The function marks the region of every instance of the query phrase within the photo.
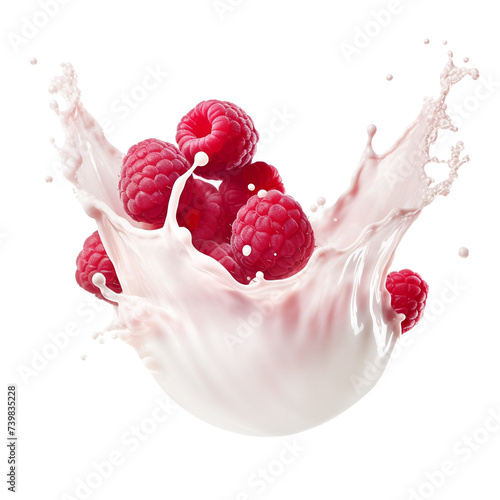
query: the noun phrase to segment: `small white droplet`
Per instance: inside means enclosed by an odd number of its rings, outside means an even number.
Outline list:
[[[51,175],[47,175],[45,178],[45,182],[48,183],[52,183],[54,179],[53,178]]]
[[[263,280],[264,278],[264,273],[261,271],[257,271],[256,274],[256,279],[259,280]]]
[[[429,39],[425,38],[427,39],[424,39],[424,44],[429,44]]]
[[[80,357],[81,360],[84,361],[87,359],[87,355],[86,354],[82,354]]]
[[[30,64],[35,65],[38,63],[38,62],[37,58],[33,57],[35,58],[31,58],[30,63]]]
[[[464,57],[463,61],[466,63],[469,62],[469,58],[468,57]]]
[[[313,213],[317,211],[318,210],[318,206],[316,205],[312,205],[311,204],[310,209]]]
[[[276,252],[272,255],[277,256],[277,253]]]
[[[333,221],[336,222],[337,222],[338,219],[337,218],[333,218]]]
[[[250,183],[249,185],[248,183],[248,190],[250,191],[254,191],[256,187],[254,184]]]
[[[267,194],[267,191],[263,189],[261,189],[260,191],[259,189],[258,195],[260,198],[264,198]]]
[[[203,166],[207,165],[209,161],[209,157],[208,156],[205,152],[201,151],[197,153],[196,154],[194,158],[194,163],[198,166]]]
[[[387,73],[386,78],[388,81],[392,81],[393,80],[393,76],[392,74],[388,74]]]
[[[443,45],[447,45],[448,42],[445,40],[441,43],[443,43]]]
[[[58,110],[59,108],[57,101],[53,100],[52,99],[49,103],[49,105],[50,109],[54,110]]]
[[[242,254],[245,256],[249,256],[251,254],[252,250],[251,246],[249,245],[244,245],[242,249]]]
[[[317,202],[316,200],[318,206],[324,206],[326,203],[326,198],[322,196],[321,196],[317,198]]]
[[[92,278],[92,282],[95,286],[99,287],[100,286],[104,286],[106,281],[104,275],[101,273],[95,273]]]
[[[463,258],[467,258],[469,255],[469,249],[465,247],[461,247],[458,252],[459,256]]]

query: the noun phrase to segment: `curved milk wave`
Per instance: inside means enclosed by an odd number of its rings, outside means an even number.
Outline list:
[[[384,281],[398,244],[421,210],[438,195],[446,195],[467,157],[461,157],[463,143],[455,145],[448,160],[431,159],[429,149],[442,129],[456,130],[446,113],[445,99],[452,86],[467,75],[478,79],[478,70],[454,67],[451,54],[441,76],[441,92],[437,100],[427,99],[420,114],[388,152],[378,156],[371,147],[375,126],[368,128],[368,142],[349,190],[313,223],[317,247],[307,266],[298,275],[279,281],[267,281],[260,277],[247,286],[237,283],[221,265],[193,248],[188,230],[178,226],[174,216],[183,185],[203,156],[199,154],[192,169],[175,182],[166,222],[162,229],[152,230],[131,220],[122,209],[117,187],[123,155],[107,141],[95,119],[83,108],[73,66],[64,63],[62,76],[53,79],[50,91],[61,96],[66,103],[63,111],[55,100],[50,104],[59,116],[67,137],[60,150],[65,176],[74,184],[78,198],[89,216],[95,219],[105,247],[117,271],[124,292],[118,296],[105,287],[101,274],[93,277],[105,296],[116,303],[118,337],[132,346],[162,388],[180,405],[205,421],[236,432],[254,435],[282,435],[298,432],[323,423],[351,406],[373,387],[383,371],[399,335],[403,315],[397,315],[391,307]],[[434,185],[423,169],[432,160],[449,164],[449,177]],[[363,376],[367,365],[378,367],[368,381]]]

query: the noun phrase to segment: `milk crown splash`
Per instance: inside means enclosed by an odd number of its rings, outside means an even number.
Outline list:
[[[116,322],[120,339],[132,346],[162,388],[181,406],[209,423],[237,432],[254,435],[283,435],[298,432],[323,423],[351,406],[376,384],[401,333],[400,324],[404,316],[396,314],[390,305],[390,296],[383,285],[399,241],[424,208],[438,195],[447,195],[461,165],[467,161],[461,141],[451,148],[450,159],[432,158],[429,151],[440,130],[457,131],[446,112],[445,100],[452,86],[468,75],[477,80],[478,70],[455,67],[451,54],[441,74],[441,92],[437,99],[427,99],[418,117],[385,155],[377,155],[371,146],[376,127],[368,127],[368,141],[350,188],[330,207],[326,207],[313,223],[317,246],[307,266],[298,274],[284,280],[267,281],[260,275],[247,286],[237,283],[219,263],[193,248],[189,231],[177,225],[175,213],[186,180],[207,158],[198,156],[192,169],[175,181],[164,226],[153,231],[129,218],[121,205],[117,187],[123,155],[107,141],[98,123],[82,106],[75,72],[70,64],[63,64],[63,74],[53,79],[50,91],[65,100],[64,111],[55,100],[50,105],[59,116],[66,135],[64,145],[59,149],[66,178],[72,183],[87,214],[96,220],[100,236],[117,272],[124,293],[118,295],[106,288],[102,275],[93,277],[105,297],[117,303]],[[448,164],[448,177],[435,185],[423,170],[430,161]]]

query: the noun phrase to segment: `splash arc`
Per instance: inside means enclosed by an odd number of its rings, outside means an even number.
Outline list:
[[[116,187],[123,154],[107,141],[99,124],[82,105],[75,71],[70,64],[62,64],[62,75],[53,78],[50,90],[64,106],[55,101],[50,105],[58,115],[65,133],[64,145],[58,147],[65,177],[71,182],[86,213],[96,221],[103,244],[116,269],[124,293],[114,294],[97,275],[94,280],[108,300],[117,303],[115,329],[120,339],[130,345],[165,392],[182,407],[211,424],[242,434],[269,436],[293,434],[324,423],[350,407],[373,388],[383,372],[401,331],[400,324],[404,317],[393,310],[384,283],[395,252],[403,236],[422,211],[439,195],[447,195],[461,166],[468,160],[461,142],[452,147],[449,159],[432,158],[430,150],[441,130],[456,130],[446,112],[446,97],[453,86],[468,75],[477,80],[478,70],[455,67],[451,54],[440,76],[441,92],[437,99],[427,99],[418,117],[387,152],[378,156],[371,145],[377,128],[369,126],[367,143],[349,189],[331,206],[323,207],[313,222],[317,246],[307,266],[299,273],[285,280],[266,281],[261,275],[247,286],[237,283],[219,263],[198,252],[192,245],[189,230],[179,227],[174,216],[186,179],[207,159],[198,155],[192,168],[177,180],[172,191],[167,218],[163,228],[152,230],[130,219],[123,210]],[[448,165],[448,177],[437,184],[425,174],[426,164],[437,161]],[[366,376],[366,366],[378,367]],[[361,386],[352,380],[364,380]]]

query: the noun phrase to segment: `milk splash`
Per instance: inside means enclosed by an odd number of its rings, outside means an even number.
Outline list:
[[[250,435],[283,435],[299,432],[327,421],[354,404],[376,384],[401,333],[400,324],[404,316],[394,313],[384,283],[399,242],[423,209],[438,195],[447,195],[461,165],[469,159],[462,156],[463,143],[457,143],[446,160],[431,157],[429,150],[442,130],[457,131],[446,112],[445,100],[452,86],[468,75],[477,80],[478,70],[455,67],[451,52],[440,78],[441,86],[439,98],[426,100],[421,113],[389,151],[378,156],[371,146],[376,127],[368,127],[368,141],[351,186],[333,206],[325,207],[313,222],[317,246],[307,266],[298,274],[285,280],[267,281],[260,276],[247,286],[237,283],[221,265],[193,248],[188,230],[177,226],[175,212],[184,184],[196,165],[174,184],[167,219],[162,229],[152,230],[131,220],[122,208],[117,188],[123,154],[107,141],[97,121],[83,108],[73,66],[63,63],[63,75],[53,79],[50,91],[65,100],[64,111],[55,100],[50,105],[60,117],[66,136],[60,151],[65,177],[74,184],[77,196],[89,216],[95,219],[105,247],[115,267],[124,292],[118,295],[106,288],[102,275],[93,277],[106,298],[117,303],[114,329],[122,340],[132,346],[162,388],[181,406],[205,421],[229,430]],[[436,184],[423,170],[430,161],[448,164],[448,178]],[[196,158],[199,164],[207,160],[201,155]]]

